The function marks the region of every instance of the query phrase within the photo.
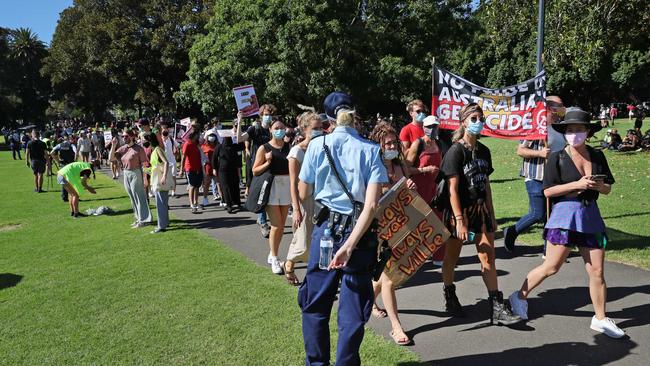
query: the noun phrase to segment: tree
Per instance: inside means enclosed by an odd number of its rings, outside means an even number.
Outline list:
[[[403,109],[403,102],[414,97],[427,98],[431,96],[430,81],[431,55],[444,59],[459,42],[462,28],[469,9],[469,1],[327,1],[274,1],[254,0],[245,2],[222,0],[215,5],[216,11],[207,27],[208,33],[198,38],[190,52],[190,68],[187,81],[183,82],[176,96],[180,102],[198,102],[205,113],[234,113],[233,87],[249,83],[254,84],[260,101],[278,104],[286,108],[285,112],[297,112],[297,104],[313,105],[320,109],[323,98],[334,89],[348,91],[355,97],[360,110],[370,112]]]
[[[47,50],[43,42],[28,28],[19,28],[17,29],[0,29],[0,122],[5,125],[21,120],[24,123],[37,123],[44,120],[50,93],[50,85],[48,80],[40,75],[42,61],[47,54]]]
[[[184,78],[189,65],[188,52],[195,35],[202,32],[208,17],[211,0],[148,0],[144,1],[128,0],[76,0],[73,6],[63,12],[53,38],[51,55],[48,59],[45,71],[52,80],[58,97],[89,112],[98,120],[107,109],[117,106],[124,109],[134,108],[143,113],[176,112],[176,105],[173,95]]]

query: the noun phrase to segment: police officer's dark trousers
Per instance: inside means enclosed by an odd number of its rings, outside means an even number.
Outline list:
[[[359,349],[364,335],[364,326],[369,318],[373,302],[372,269],[376,259],[376,249],[363,248],[364,243],[360,242],[348,262],[347,266],[342,269],[329,271],[319,269],[318,265],[320,254],[320,239],[329,222],[314,226],[312,237],[308,267],[306,277],[298,292],[298,301],[302,311],[302,325],[306,356],[306,365],[311,366],[330,365],[330,337],[329,322],[332,306],[340,283],[338,322],[339,335],[337,349],[336,366],[354,365],[360,365]],[[352,229],[350,224],[342,230],[335,224],[332,233],[339,232],[343,235],[333,235],[335,252],[340,248],[350,234]]]

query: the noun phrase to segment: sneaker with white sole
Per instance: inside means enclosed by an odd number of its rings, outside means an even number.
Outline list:
[[[510,305],[513,313],[519,316],[523,320],[528,320],[528,314],[527,316],[528,308],[528,304],[527,300],[519,298],[519,291],[514,291],[509,298]]]
[[[625,332],[616,325],[614,321],[607,317],[603,318],[602,320],[598,320],[595,315],[592,318],[590,328],[595,331],[603,333],[608,336],[612,338],[620,338],[624,336]]]
[[[268,264],[272,264],[272,259],[273,257],[271,253],[269,253],[267,258],[267,262]]]
[[[272,257],[272,261],[271,266],[272,272],[279,275],[282,274],[282,269],[280,263],[280,262],[277,257]]]

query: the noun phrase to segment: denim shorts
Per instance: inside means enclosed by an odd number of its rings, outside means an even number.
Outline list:
[[[57,175],[57,182],[61,185],[65,185],[67,182],[67,180],[61,175]]]

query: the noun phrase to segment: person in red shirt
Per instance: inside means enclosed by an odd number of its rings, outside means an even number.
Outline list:
[[[201,153],[199,149],[198,138],[199,140],[199,132],[195,129],[189,136],[182,149],[184,160],[183,168],[187,174],[187,176],[189,187],[189,191],[190,205],[193,213],[198,213],[198,197],[199,189],[203,183],[203,174],[201,157]]]
[[[205,142],[200,146],[203,152],[207,158],[207,161],[204,166],[203,194],[203,207],[209,205],[209,201],[207,197],[210,186],[212,182],[215,177],[213,173],[212,161],[217,142],[217,138],[216,134],[211,133],[206,136]]]
[[[416,99],[410,102],[409,102],[406,109],[413,121],[401,129],[399,137],[403,147],[403,152],[405,155],[414,141],[424,136],[423,122],[427,115],[427,109],[424,103],[420,99]]]

